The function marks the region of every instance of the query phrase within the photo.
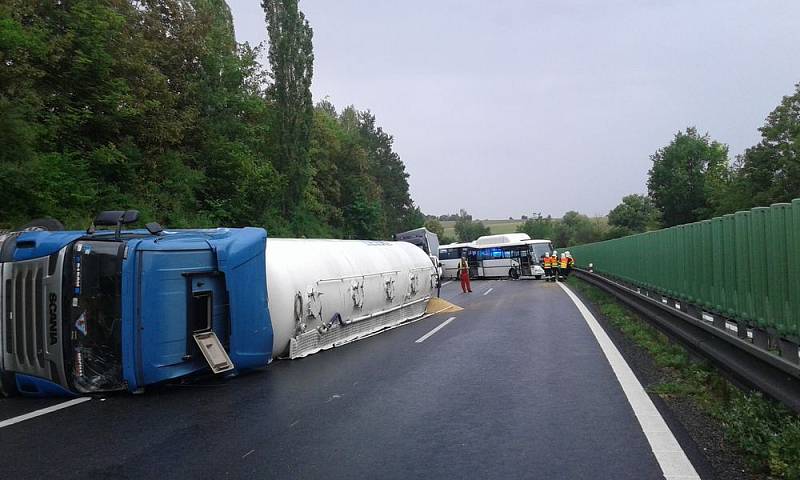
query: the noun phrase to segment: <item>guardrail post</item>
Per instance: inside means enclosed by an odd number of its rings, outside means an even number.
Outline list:
[[[765,350],[768,350],[769,344],[769,336],[766,330],[761,328],[753,328],[753,344],[756,346]]]
[[[779,346],[780,352],[782,357],[793,364],[800,365],[800,355],[798,352],[798,345],[795,343],[785,339],[781,338],[779,341]]]
[[[737,322],[737,336],[742,339],[748,339],[746,322],[742,321],[738,321],[740,322]]]

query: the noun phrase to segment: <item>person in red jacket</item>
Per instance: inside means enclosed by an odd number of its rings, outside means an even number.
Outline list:
[[[573,269],[575,264],[574,259],[569,251],[565,252],[567,259],[568,263],[567,264],[567,268],[565,276],[569,276]]]
[[[461,282],[461,286],[463,293],[472,293],[471,286],[469,276],[469,267],[466,255],[463,255],[459,263],[458,268],[458,275]]]

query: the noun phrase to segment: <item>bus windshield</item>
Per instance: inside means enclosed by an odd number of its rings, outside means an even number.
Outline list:
[[[551,245],[548,243],[535,243],[531,244],[531,248],[534,253],[534,258],[538,260],[547,253],[551,251]]]

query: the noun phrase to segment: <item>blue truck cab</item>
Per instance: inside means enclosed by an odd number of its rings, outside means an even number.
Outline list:
[[[258,228],[158,231],[118,229],[114,231],[84,232],[24,231],[0,237],[0,373],[4,390],[13,388],[26,395],[87,394],[125,390],[138,393],[143,387],[209,371],[209,362],[199,350],[196,334],[213,332],[237,371],[268,365],[272,357],[273,334],[267,304],[265,252],[266,232]]]

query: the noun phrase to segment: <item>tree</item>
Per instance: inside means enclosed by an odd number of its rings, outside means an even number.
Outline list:
[[[550,239],[553,235],[553,221],[551,216],[544,217],[540,214],[534,214],[533,218],[528,218],[525,222],[517,226],[517,233],[527,233],[531,238],[538,239]]]
[[[659,212],[650,198],[646,196],[638,194],[634,194],[623,197],[622,202],[608,213],[608,224],[615,229],[614,236],[621,236],[643,232],[647,230],[658,228],[658,218]]]
[[[474,222],[470,220],[458,220],[455,225],[455,230],[457,237],[460,242],[471,242],[482,236],[488,235],[491,233],[490,228],[486,226],[480,221]]]
[[[440,239],[444,238],[444,229],[442,225],[438,220],[434,219],[429,219],[425,222],[424,226],[426,229],[437,235]]]
[[[558,246],[565,247],[600,241],[603,237],[603,228],[598,218],[593,220],[587,216],[574,211],[567,211],[560,221],[560,227],[557,231],[558,240],[567,240],[557,242]]]
[[[406,169],[392,147],[392,137],[377,125],[372,114],[353,109],[340,115],[327,99],[311,110],[309,88],[312,72],[311,29],[293,0],[265,0],[263,5],[269,21],[271,76],[259,61],[261,48],[236,43],[230,9],[224,0],[74,0],[65,2],[9,0],[0,3],[0,139],[0,228],[18,227],[32,218],[51,216],[63,220],[69,229],[85,228],[98,210],[138,208],[144,217],[172,227],[233,226],[249,225],[266,227],[272,235],[331,236],[357,238],[389,238],[389,234],[423,225],[425,217],[409,196]]]
[[[473,241],[479,237],[490,234],[490,228],[479,221],[473,223],[472,216],[468,214],[466,210],[462,209],[461,208],[458,220],[456,221],[455,228],[456,236],[460,242],[469,242]]]
[[[283,213],[287,215],[302,205],[312,174],[308,155],[313,118],[313,103],[310,89],[312,81],[314,56],[312,43],[313,31],[298,5],[298,0],[262,0],[262,6],[265,12],[269,45],[268,56],[273,83],[268,87],[267,96],[275,105],[274,162],[276,169],[286,177],[286,188],[282,204]]]
[[[671,226],[709,218],[716,210],[715,199],[724,187],[728,171],[728,146],[710,139],[708,134],[701,136],[693,126],[682,132],[678,132],[672,142],[652,155],[653,166],[649,172],[648,187],[649,194],[661,214],[665,226]]]
[[[734,171],[732,185],[726,199],[728,203],[725,213],[756,206],[789,201],[800,196],[800,83],[798,83],[793,94],[783,98],[780,104],[768,115],[765,123],[760,129],[762,139],[758,144],[748,149],[738,161]]]

